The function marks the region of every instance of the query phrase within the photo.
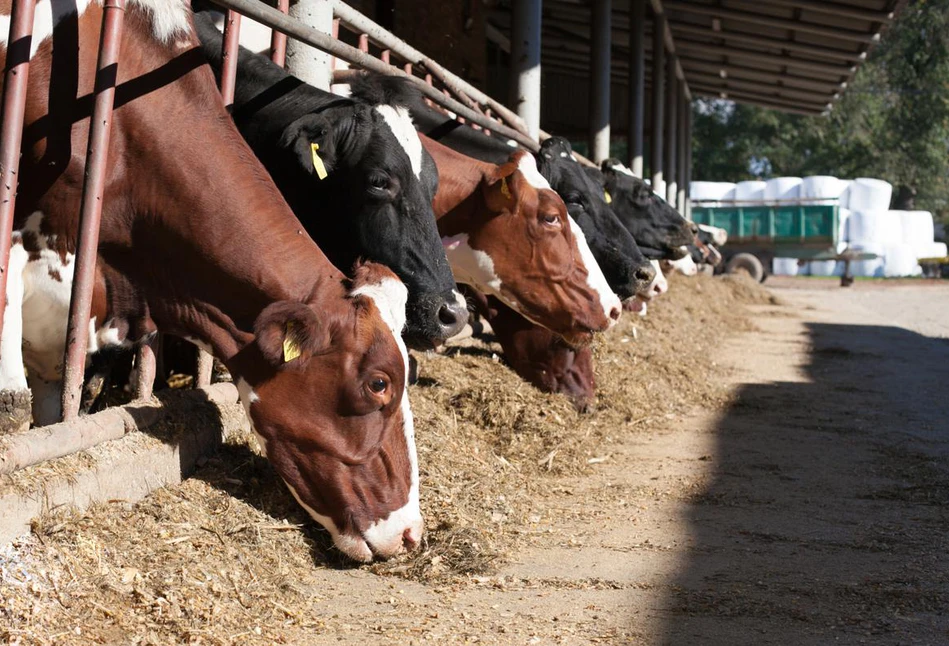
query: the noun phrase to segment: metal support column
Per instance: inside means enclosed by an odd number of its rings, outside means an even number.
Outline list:
[[[278,65],[282,67],[286,64],[287,36],[283,33],[273,30],[271,40],[271,60]],[[288,13],[289,9],[289,0],[277,0],[277,9],[283,13]]]
[[[677,161],[676,157],[677,149],[677,111],[679,100],[679,85],[676,73],[676,60],[674,56],[667,56],[666,100],[664,154],[664,177],[666,184],[666,191],[660,193],[670,205],[674,205],[677,191]]]
[[[3,88],[2,109],[0,116],[0,331],[3,330],[6,301],[6,292],[15,203],[28,80],[29,65],[35,9],[35,0],[14,0],[11,15]]]
[[[645,105],[645,12],[647,0],[631,0],[630,9],[629,90],[629,116],[628,129],[629,167],[637,177],[644,178],[644,127]]]
[[[103,15],[94,92],[94,104],[90,122],[80,214],[74,277],[72,287],[66,338],[62,400],[63,420],[70,421],[78,417],[87,349],[103,199],[108,168],[108,155],[112,122],[115,90],[118,74],[118,60],[121,47],[125,13],[125,0],[104,0]]]
[[[664,15],[654,15],[653,21],[652,74],[652,110],[650,148],[650,166],[652,190],[659,195],[665,195],[665,182],[663,176],[663,145],[664,105],[665,95],[664,84],[666,76],[665,67],[665,45],[663,35],[665,30],[666,20]]]
[[[290,73],[307,83],[328,92],[332,83],[332,55],[291,39],[287,46],[287,68]],[[333,8],[331,0],[299,0],[290,7],[289,15],[301,21],[306,25],[328,35],[332,33],[333,25]]]
[[[691,106],[692,105],[688,103],[686,113],[686,157],[684,181],[685,183],[685,215],[687,219],[692,220],[692,211],[691,192],[692,172],[693,150],[693,116]]]
[[[680,81],[678,85],[678,92],[679,98],[677,111],[678,115],[677,138],[677,159],[678,163],[676,175],[677,179],[677,190],[675,206],[680,213],[684,215],[686,211],[685,198],[687,187],[686,174],[688,140],[687,121],[690,105],[686,100],[685,81]]]
[[[519,0],[512,5],[511,50],[511,74],[510,103],[524,122],[529,136],[534,139],[538,138],[540,129],[541,71],[541,38],[542,0]]]
[[[590,75],[589,120],[590,131],[589,135],[590,155],[591,160],[598,164],[610,156],[610,102],[611,80],[611,0],[594,0],[592,8]]]
[[[241,14],[232,10],[227,10],[225,17],[222,45],[222,59],[220,89],[226,106],[233,104],[236,85],[236,75],[240,42]]]

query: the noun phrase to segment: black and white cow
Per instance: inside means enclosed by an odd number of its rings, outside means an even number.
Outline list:
[[[437,170],[430,156],[423,149],[407,106],[415,98],[409,84],[391,77],[369,76],[353,87],[355,97],[340,97],[305,84],[268,59],[242,48],[239,55],[235,96],[232,113],[239,130],[273,178],[304,227],[334,264],[347,271],[359,258],[388,265],[409,288],[407,325],[403,335],[409,346],[425,350],[460,332],[467,320],[467,305],[458,291],[438,233],[431,203],[438,186]],[[199,13],[195,19],[203,50],[216,74],[220,77],[222,36],[209,13]]]
[[[617,160],[609,159],[602,163],[603,186],[610,197],[613,210],[634,237],[647,258],[659,260],[677,260],[687,255],[687,246],[693,243],[696,228],[663,199],[652,191],[645,181],[637,177]],[[596,173],[596,169],[589,169],[590,175]]]
[[[605,203],[602,189],[587,181],[575,159],[564,160],[559,157],[559,150],[552,152],[553,158],[545,157],[543,150],[537,157],[538,170],[565,202],[569,214],[582,230],[588,244],[610,287],[623,301],[646,289],[654,277],[654,270],[637,246],[634,239]],[[513,149],[504,141],[467,127],[417,101],[411,106],[417,127],[428,136],[465,155],[487,162],[502,164],[508,160]]]

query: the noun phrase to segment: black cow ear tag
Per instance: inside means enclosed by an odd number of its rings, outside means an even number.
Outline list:
[[[288,321],[286,325],[285,336],[283,342],[283,352],[284,362],[287,363],[299,357],[303,353],[295,337],[297,325],[294,321]]]
[[[311,151],[313,167],[316,172],[319,179],[322,180],[326,178],[328,174],[322,159],[321,158],[318,153],[319,147],[319,143],[311,143]]]

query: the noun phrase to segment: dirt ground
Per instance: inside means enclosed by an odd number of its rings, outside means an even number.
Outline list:
[[[255,643],[724,644],[949,644],[949,404],[943,379],[949,378],[949,284],[914,281],[896,285],[860,281],[845,291],[826,281],[786,279],[768,283],[779,301],[740,306],[753,313],[752,326],[732,321],[732,334],[710,325],[711,334],[675,338],[683,353],[678,373],[663,363],[650,372],[651,338],[675,327],[672,316],[657,309],[653,324],[630,323],[614,342],[641,348],[631,357],[628,379],[652,383],[657,408],[619,419],[601,412],[614,428],[598,429],[589,419],[567,417],[567,425],[592,424],[576,450],[557,453],[543,445],[525,447],[473,455],[502,487],[515,482],[521,493],[483,502],[486,520],[474,522],[481,534],[432,529],[436,546],[453,536],[490,543],[492,526],[504,554],[479,573],[408,577],[397,568],[347,568],[331,560],[312,563],[312,532],[288,509],[267,508],[267,523],[226,523],[250,499],[212,486],[208,474],[137,504],[47,520],[32,537],[0,552],[0,623],[1,637],[12,643]],[[124,560],[116,545],[153,540],[155,557]],[[447,487],[429,492],[428,516],[438,517],[438,498],[458,499]],[[223,477],[235,487],[248,478],[245,458]],[[161,562],[194,554],[194,566],[163,570]],[[202,607],[188,605],[183,590],[207,589]],[[677,384],[701,397],[671,399],[662,391]],[[214,622],[220,607],[230,607],[226,636]],[[195,513],[194,524],[168,516],[170,507]],[[429,556],[426,573],[456,554]],[[458,402],[431,400],[429,406],[456,405],[454,416],[468,414]],[[121,614],[141,606],[134,630]],[[568,416],[560,402],[550,401],[549,415]],[[251,563],[269,563],[273,577],[261,576]],[[489,352],[456,360],[494,362]],[[704,316],[680,303],[677,316]],[[717,391],[687,383],[715,379]],[[218,567],[207,572],[207,554],[217,555]],[[210,525],[199,512],[224,519]]]

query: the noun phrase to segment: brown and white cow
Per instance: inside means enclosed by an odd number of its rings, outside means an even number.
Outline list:
[[[456,152],[421,134],[423,145],[435,161],[441,181],[433,203],[438,225],[456,280],[495,297],[525,317],[576,344],[588,343],[595,332],[607,330],[621,315],[621,302],[609,287],[579,228],[568,215],[564,203],[538,172],[533,156],[523,151],[513,153],[509,162],[501,166],[479,161]]]
[[[233,125],[195,38],[190,9],[181,0],[129,0],[121,53],[90,330],[90,352],[107,345],[128,344],[161,330],[191,339],[222,360],[234,376],[249,417],[269,460],[303,507],[330,532],[339,550],[361,561],[394,555],[419,543],[422,530],[412,415],[406,393],[407,355],[399,334],[405,322],[406,289],[387,268],[369,264],[357,268],[352,282],[334,268],[304,230]],[[102,10],[98,4],[41,0],[37,6],[19,188],[0,361],[0,402],[22,401],[27,391],[26,366],[36,402],[35,423],[47,423],[59,417],[58,390],[76,242],[77,223]],[[6,36],[11,0],[0,0],[0,34]]]

